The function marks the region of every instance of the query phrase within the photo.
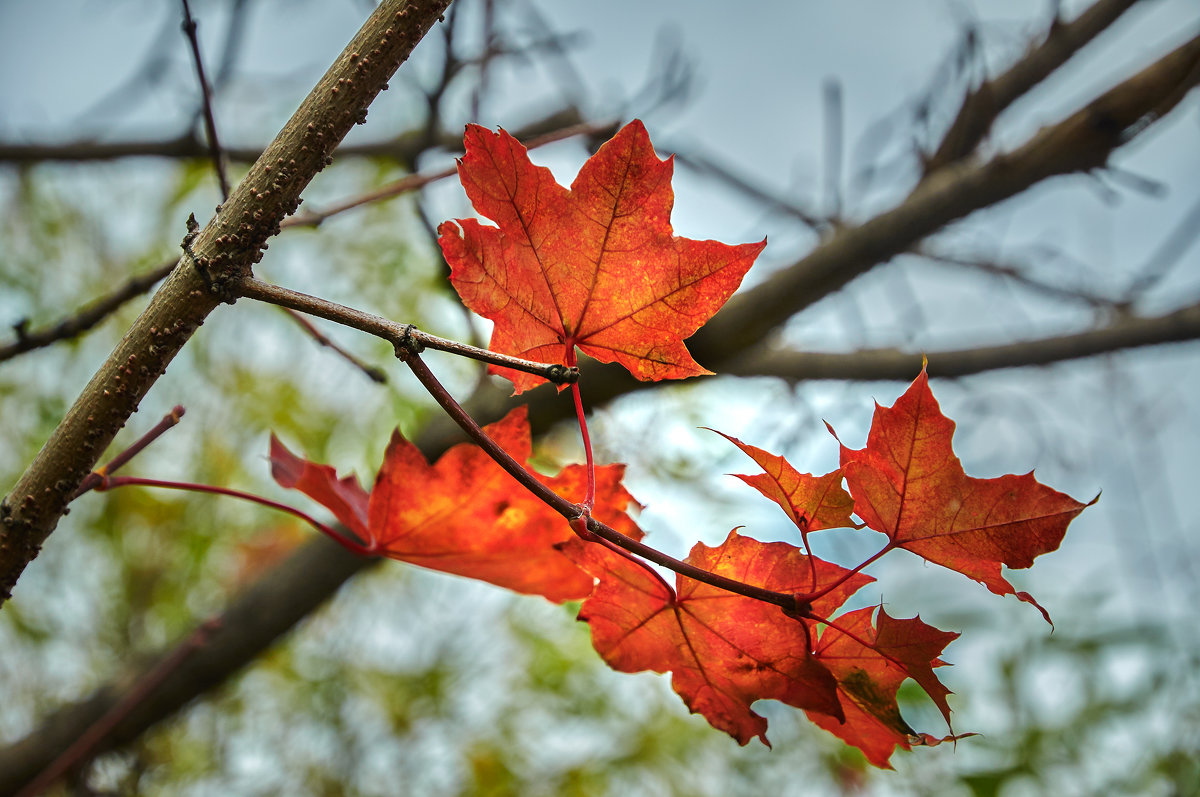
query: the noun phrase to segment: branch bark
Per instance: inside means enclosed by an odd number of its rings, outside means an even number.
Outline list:
[[[161,140],[100,142],[82,141],[59,144],[30,144],[0,143],[0,162],[16,164],[31,164],[43,162],[75,162],[105,161],[133,157],[156,157],[174,159],[206,159],[210,157],[209,147],[194,134],[190,133],[173,139]],[[339,157],[391,158],[402,163],[411,163],[432,145],[450,152],[462,152],[462,130],[440,131],[428,138],[423,128],[416,128],[389,140],[350,145],[338,148],[336,152]],[[582,124],[584,120],[578,108],[569,105],[529,125],[525,130],[530,137],[548,134],[566,127]],[[260,147],[225,147],[222,151],[225,158],[234,163],[254,163],[263,155]]]
[[[1016,150],[998,155],[981,165],[960,161],[925,178],[898,206],[856,226],[840,228],[802,259],[754,288],[737,296],[687,343],[701,364],[718,362],[716,354],[733,341],[739,351],[757,344],[788,318],[848,284],[852,279],[904,252],[912,250],[918,242],[951,223],[1014,196],[1050,177],[1092,170],[1104,166],[1114,151],[1167,115],[1200,80],[1200,35],[1195,37],[1061,121],[1038,132]]]
[[[957,377],[999,369],[1043,365],[1147,346],[1200,339],[1200,303],[1164,315],[1149,317],[1120,316],[1109,324],[1082,332],[999,345],[922,353],[888,349],[863,350],[849,353],[825,353],[760,349],[730,363],[724,372],[744,376],[775,376],[790,382],[821,379],[909,381],[920,371],[923,356],[927,358],[929,376]]]
[[[20,575],[57,524],[75,490],[168,364],[222,299],[221,285],[249,274],[286,215],[297,210],[303,188],[330,161],[333,150],[355,123],[364,122],[368,106],[448,5],[450,0],[387,0],[378,7],[214,217],[192,242],[196,263],[183,258],[145,310],[81,394],[38,455],[0,505],[0,604],[7,600]]]
[[[0,752],[0,794],[13,794],[29,783],[106,716],[112,726],[87,756],[130,742],[155,723],[170,716],[199,695],[217,687],[259,655],[281,635],[327,600],[347,578],[381,561],[354,556],[323,536],[317,536],[252,585],[217,619],[203,644],[189,653],[119,718],[109,713],[143,688],[145,683],[175,651],[171,648],[79,703],[63,708],[49,717],[36,732]],[[307,584],[303,595],[289,595],[295,584]]]
[[[969,155],[987,135],[997,117],[1017,100],[1035,87],[1110,26],[1135,4],[1138,0],[1099,0],[1069,23],[1061,24],[1056,20],[1043,41],[1000,75],[983,83],[969,92],[935,152],[926,162],[925,171],[929,174]]]

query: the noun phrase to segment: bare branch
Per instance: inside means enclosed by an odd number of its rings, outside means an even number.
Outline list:
[[[329,348],[378,384],[386,384],[387,376],[383,370],[375,366],[369,365],[322,333],[319,329],[305,318],[303,314],[289,308],[283,308],[288,316],[321,346]]]
[[[927,246],[921,246],[916,253],[930,262],[973,270],[992,276],[1010,280],[1045,296],[1085,303],[1095,308],[1112,309],[1122,303],[1080,287],[1062,287],[1029,276],[1026,271],[1014,264],[986,258],[956,255],[948,252],[937,251]]]
[[[90,303],[76,313],[48,327],[30,332],[24,322],[14,326],[18,337],[14,342],[0,346],[0,363],[29,351],[48,346],[58,341],[73,338],[91,329],[117,310],[128,301],[146,292],[169,274],[176,264],[175,259],[161,264],[147,273],[133,277],[112,293]]]
[[[295,226],[317,226],[330,217],[369,203],[390,198],[422,188],[426,185],[457,175],[457,167],[449,167],[433,172],[412,174],[375,189],[319,209],[311,209],[285,220],[280,226],[284,228]],[[544,127],[541,121],[518,131],[513,135],[530,150],[575,136],[606,137],[616,130],[617,123],[612,121],[572,124],[557,130],[535,133],[530,132]]]
[[[1014,102],[1035,87],[1098,36],[1134,5],[1138,0],[1099,0],[1070,23],[1062,24],[1056,19],[1042,42],[1032,48],[1018,61],[1002,74],[984,82],[967,94],[955,118],[932,156],[925,162],[926,175],[970,154],[986,136],[998,116]]]
[[[926,352],[930,376],[954,377],[1001,369],[1042,365],[1105,354],[1140,347],[1200,339],[1200,307],[1200,303],[1166,314],[1150,317],[1121,316],[1106,325],[1078,333],[967,349]],[[760,349],[731,362],[725,372],[745,376],[776,376],[791,382],[819,379],[874,380],[910,380],[921,369],[922,353],[887,349],[865,350],[841,354]]]
[[[192,17],[188,0],[181,0],[184,14],[183,30],[188,39],[201,91],[203,116],[211,156],[218,179],[223,202],[229,198],[229,185],[217,132],[210,88],[206,76],[201,55],[196,23]]]
[[[734,341],[738,350],[755,345],[787,319],[880,264],[915,247],[922,240],[950,223],[1015,195],[1048,178],[1103,167],[1112,153],[1167,114],[1200,80],[1200,35],[1194,38],[1105,93],[1065,119],[1036,133],[1023,145],[1009,153],[1003,153],[982,164],[959,163],[936,172],[918,185],[903,203],[857,226],[841,227],[798,262],[735,298],[687,343],[698,362],[716,361],[715,353]]]
[[[323,536],[316,536],[243,592],[211,626],[198,647],[195,632],[122,679],[99,690],[85,701],[63,708],[49,717],[38,730],[0,752],[0,794],[11,794],[37,776],[74,743],[103,721],[106,726],[91,746],[92,755],[117,747],[138,737],[145,729],[182,708],[191,700],[224,682],[320,605],[349,577],[383,560],[355,556]],[[288,594],[298,582],[307,585],[300,596]]]
[[[201,159],[209,157],[209,147],[193,133],[189,132],[172,139],[162,140],[101,142],[81,141],[58,144],[0,144],[0,162],[27,164],[47,161],[66,162],[81,162],[132,157],[160,157],[176,159]],[[405,132],[391,139],[339,147],[333,152],[340,157],[391,158],[403,163],[410,163],[431,145],[452,153],[462,152],[463,145],[461,129],[438,132],[432,140],[426,140],[421,129]],[[579,109],[571,105],[527,126],[526,133],[532,137],[552,132],[584,121]],[[231,162],[255,163],[263,153],[262,148],[224,147],[224,154]]]
[[[529,373],[559,384],[568,384],[578,380],[579,370],[558,364],[548,364],[529,361],[445,339],[418,330],[414,325],[399,323],[326,300],[248,277],[236,286],[237,293],[242,296],[320,317],[374,335],[391,343],[398,351],[413,346],[419,349],[430,348]]]

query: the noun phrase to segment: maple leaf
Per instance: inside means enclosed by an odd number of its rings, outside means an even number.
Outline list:
[[[927,375],[924,370],[890,409],[877,405],[865,449],[855,451],[841,445],[841,463],[857,513],[867,526],[888,536],[892,544],[971,577],[999,595],[1013,594],[1037,607],[1049,621],[1048,613],[1027,593],[1017,592],[1001,574],[1001,564],[1014,568],[1029,568],[1035,557],[1056,549],[1063,539],[1068,523],[1087,506],[1036,481],[1031,473],[983,480],[967,476],[951,447],[954,422],[944,416],[929,389]]]
[[[867,607],[841,615],[821,633],[814,655],[836,678],[844,722],[836,722],[827,713],[807,712],[814,723],[861,750],[871,763],[882,768],[890,768],[889,759],[897,745],[907,750],[914,745],[933,745],[963,737],[949,736],[941,738],[915,732],[901,716],[896,699],[897,689],[906,678],[913,678],[928,693],[949,723],[949,709],[945,699],[949,692],[934,675],[933,668],[944,664],[937,656],[959,634],[942,631],[926,624],[917,617],[906,619],[891,618],[880,606],[877,629],[871,620],[876,607]]]
[[[854,507],[853,499],[842,487],[843,476],[840,469],[819,477],[799,472],[783,458],[718,431],[712,430],[734,444],[755,461],[765,472],[761,474],[733,474],[740,479],[780,506],[800,531],[806,550],[808,550],[807,534],[811,531],[856,526],[851,518]]]
[[[569,190],[557,184],[548,168],[533,166],[523,145],[501,129],[497,134],[473,124],[466,128],[464,157],[459,160],[460,179],[476,210],[499,226],[485,226],[470,218],[439,225],[440,245],[451,268],[451,282],[469,309],[495,322],[490,345],[494,351],[542,362],[575,365],[575,347],[601,362],[618,362],[643,381],[679,378],[711,373],[695,362],[683,343],[725,303],[766,243],[731,245],[673,237],[670,217],[674,199],[671,183],[673,159],[659,160],[642,123],[634,119],[586,161]],[[493,365],[491,370],[511,380],[518,394],[546,380]]]
[[[811,655],[803,621],[786,616],[779,607],[679,576],[674,590],[651,570],[598,546],[575,540],[562,549],[597,579],[597,586],[581,607],[579,618],[589,624],[595,649],[616,670],[626,672],[649,670],[672,673],[672,686],[691,710],[744,745],[757,735],[766,744],[767,720],[749,708],[757,699],[776,699],[796,707],[830,716],[835,723],[843,719],[834,676]],[[818,560],[814,563],[796,547],[783,542],[763,543],[732,531],[719,547],[696,544],[686,562],[716,574],[782,593],[808,591],[814,571],[821,584],[832,584],[847,574],[844,568]],[[837,609],[850,595],[874,579],[858,572],[813,602],[813,612],[823,616]]]
[[[464,443],[451,448],[432,466],[410,441],[397,432],[392,437],[370,496],[350,477],[339,480],[331,467],[311,464],[289,453],[277,440],[272,443],[272,471],[283,486],[296,488],[325,505],[362,540],[366,553],[385,556],[432,569],[487,581],[522,593],[542,595],[555,602],[585,597],[592,589],[592,579],[554,546],[574,537],[566,520],[533,496],[477,446]],[[596,467],[597,499],[592,513],[632,538],[642,535],[624,511],[633,499],[622,487],[623,465]],[[532,450],[526,408],[519,407],[484,431],[520,462],[528,459]],[[578,495],[586,485],[586,468],[572,464],[555,477],[537,477],[561,495]]]
[[[335,518],[363,542],[369,538],[368,525],[369,494],[353,475],[339,478],[333,467],[313,463],[292,453],[272,433],[269,458],[273,478],[283,487],[300,491],[322,504],[334,514]]]

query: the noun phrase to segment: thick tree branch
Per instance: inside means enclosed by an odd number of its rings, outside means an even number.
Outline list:
[[[1077,333],[967,349],[926,352],[929,376],[956,377],[1005,368],[1043,365],[1147,346],[1200,339],[1200,303],[1167,314],[1150,317],[1121,316],[1104,326]],[[791,382],[820,379],[909,381],[921,369],[922,353],[887,349],[864,350],[846,353],[804,352],[761,347],[727,364],[726,373],[745,376],[776,376]]]
[[[940,170],[918,185],[900,205],[857,226],[839,228],[801,260],[752,289],[734,297],[724,309],[687,342],[697,361],[711,365],[732,341],[740,351],[758,343],[791,316],[846,285],[851,280],[899,254],[913,249],[919,241],[957,220],[1009,198],[1050,177],[1102,168],[1113,152],[1170,112],[1200,80],[1200,35],[1191,40],[1057,124],[1044,128],[1019,148],[980,164],[961,162]]]
[[[316,536],[251,586],[214,622],[204,641],[162,676],[143,694],[138,694],[163,663],[177,656],[173,647],[85,700],[54,713],[37,731],[0,752],[0,794],[12,794],[39,774],[103,719],[110,726],[102,739],[97,739],[92,754],[130,742],[152,725],[175,712],[197,696],[214,689],[255,658],[277,638],[322,604],[348,578],[382,560],[356,557],[323,536]],[[288,595],[298,582],[307,585],[303,595]],[[124,703],[127,710],[117,718],[110,713]],[[134,705],[128,705],[131,694],[140,698]]]
[[[1070,23],[1062,24],[1056,19],[1043,41],[1029,50],[1022,58],[997,77],[987,80],[967,94],[957,114],[935,152],[926,160],[925,171],[927,175],[972,153],[989,132],[997,117],[1017,100],[1044,80],[1111,25],[1135,4],[1138,0],[1099,0]]]
[[[386,0],[373,14],[234,191],[230,199],[190,245],[196,261],[186,256],[91,381],[25,473],[0,505],[0,602],[7,600],[20,575],[57,524],[76,489],[159,375],[221,300],[221,285],[248,275],[286,215],[297,209],[304,186],[330,162],[332,151],[355,123],[363,122],[370,103],[447,6],[450,0]]]

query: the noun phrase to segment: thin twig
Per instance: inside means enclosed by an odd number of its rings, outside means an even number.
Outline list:
[[[373,381],[379,384],[387,384],[387,375],[381,368],[367,364],[326,336],[300,313],[289,308],[280,308],[295,322],[299,325],[320,345],[329,348],[360,370]]]
[[[210,153],[219,182],[223,202],[228,199],[230,191],[220,144],[218,139],[210,88],[206,77],[197,34],[197,25],[191,14],[188,0],[182,0],[184,19],[182,29],[188,38],[202,95],[203,113]]]
[[[165,277],[175,266],[178,260],[172,260],[159,265],[149,272],[133,277],[114,292],[90,303],[76,313],[61,320],[49,327],[30,332],[25,322],[14,325],[17,337],[14,342],[0,346],[0,362],[32,350],[48,346],[58,341],[75,337],[91,329],[108,317],[128,301],[146,292]]]
[[[539,363],[493,352],[435,336],[418,330],[414,325],[397,323],[385,318],[279,286],[266,283],[252,277],[243,280],[234,287],[238,295],[323,318],[380,337],[399,349],[414,346],[435,349],[532,374],[557,384],[570,384],[578,380],[580,370],[557,364]]]
[[[309,209],[282,222],[281,228],[300,226],[316,227],[330,217],[360,206],[422,188],[426,185],[457,175],[457,167],[448,167],[436,171],[409,175],[380,187],[319,209]],[[603,135],[614,130],[617,125],[613,120],[576,124],[522,142],[528,150],[577,136],[594,136]]]
[[[961,256],[946,252],[939,252],[923,244],[915,249],[915,253],[934,263],[971,269],[995,276],[1008,279],[1028,288],[1055,298],[1079,301],[1097,308],[1111,309],[1117,306],[1119,302],[1081,288],[1069,288],[1053,285],[1031,277],[1015,265],[977,257]]]
[[[109,462],[93,471],[84,479],[72,498],[72,501],[92,489],[98,488],[106,478],[117,471],[169,429],[177,425],[185,413],[185,407],[177,405],[155,425],[155,426],[126,449],[116,455]]]
[[[542,502],[570,522],[585,516],[588,531],[623,549],[684,576],[720,589],[778,606],[794,616],[807,617],[812,608],[802,595],[776,592],[721,576],[669,556],[620,532],[588,515],[584,508],[560,496],[540,481],[493,440],[485,432],[441,384],[413,348],[407,349],[400,347],[396,352],[443,410],[499,465]]]

